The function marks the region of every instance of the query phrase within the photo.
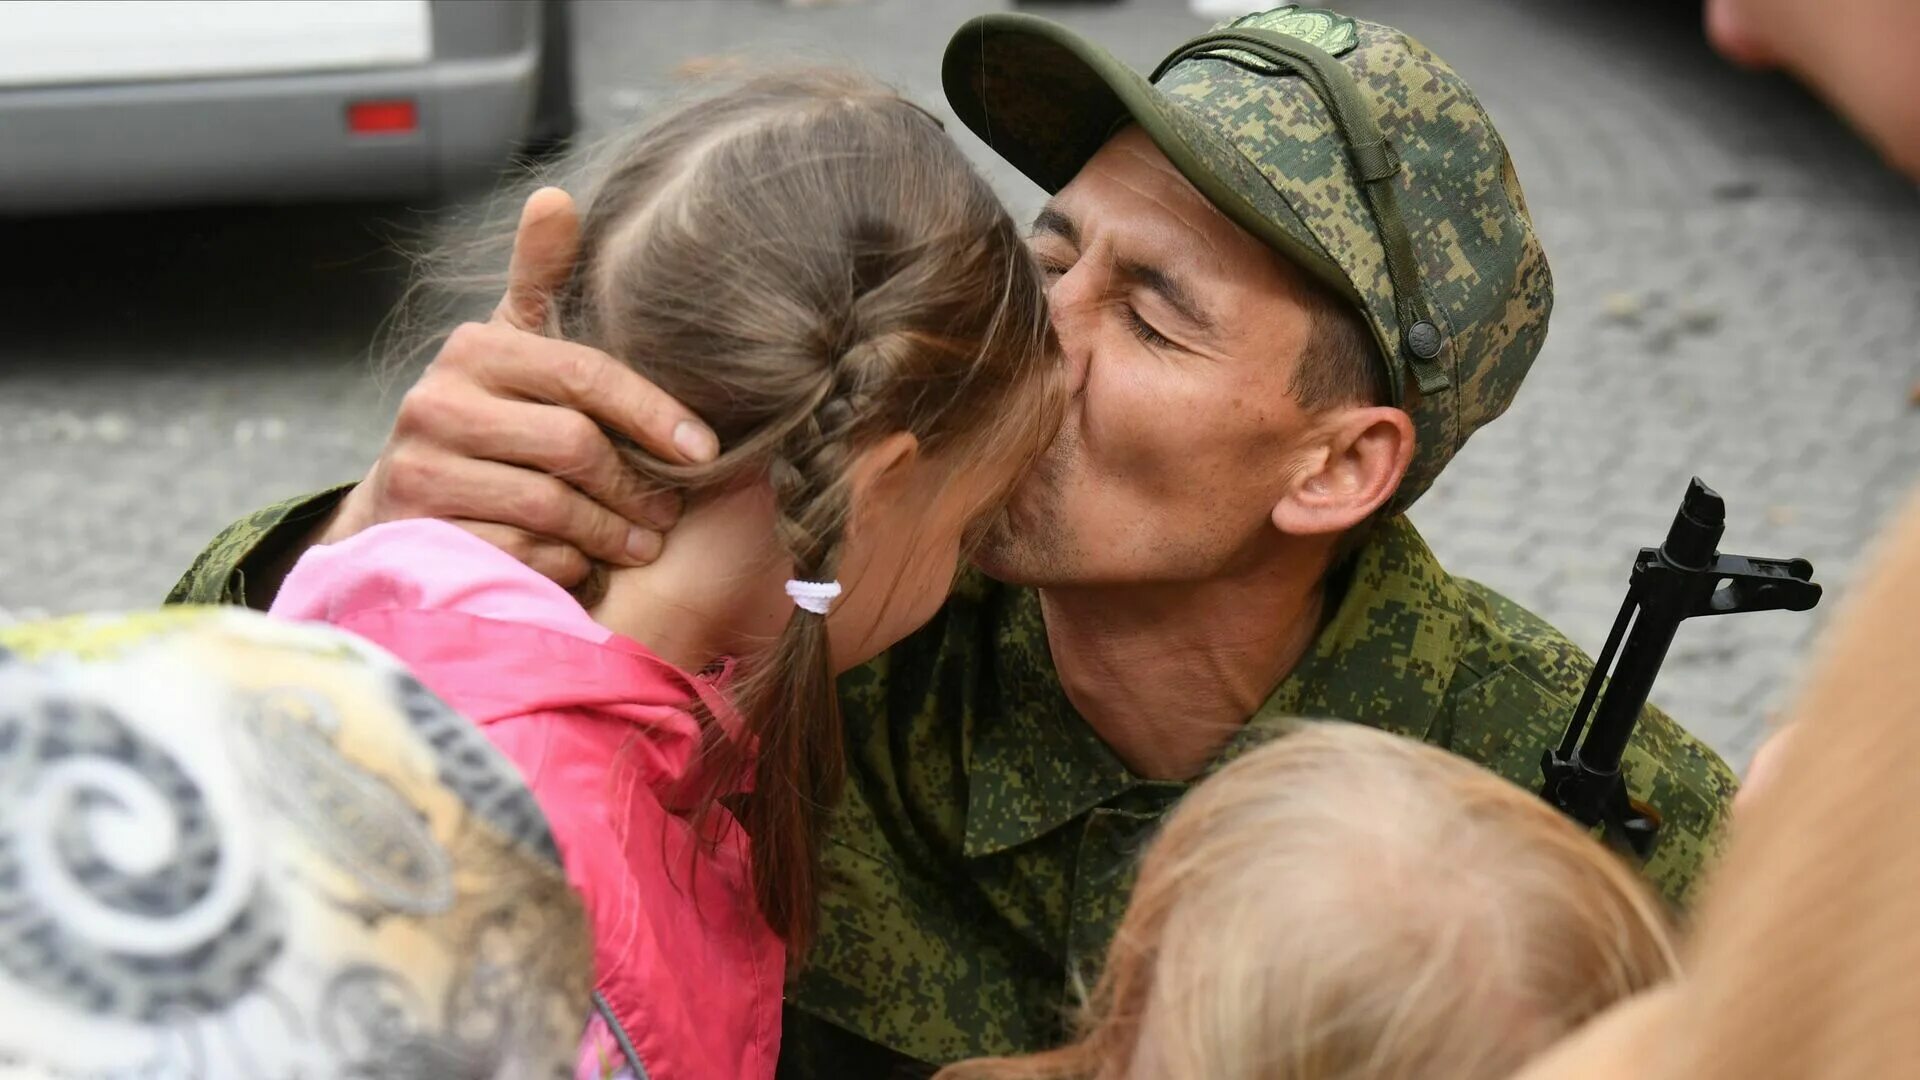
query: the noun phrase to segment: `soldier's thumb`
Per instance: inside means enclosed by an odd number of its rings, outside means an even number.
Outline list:
[[[568,280],[577,258],[579,243],[579,216],[571,195],[556,187],[542,187],[531,194],[522,208],[509,267],[508,291],[496,309],[494,318],[526,331],[539,331],[547,319],[549,298]]]

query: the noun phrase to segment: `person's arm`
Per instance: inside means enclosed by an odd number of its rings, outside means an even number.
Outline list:
[[[166,603],[248,606],[264,610],[271,602],[285,576],[301,553],[314,544],[351,488],[345,486],[276,503],[235,522],[216,535],[170,591]]]
[[[696,416],[623,363],[596,349],[544,336],[548,297],[572,272],[578,245],[578,218],[569,196],[549,187],[529,197],[516,237],[508,292],[489,321],[457,327],[402,404],[383,452],[360,484],[264,508],[216,536],[169,597],[174,601],[269,606],[285,571],[313,544],[338,542],[381,522],[417,518],[444,518],[476,534],[564,586],[579,583],[594,562],[628,567],[653,561],[679,512],[677,497],[645,489],[623,462],[605,431],[618,430],[661,459],[688,464],[713,458],[718,448],[713,434]]]
[[[1788,69],[1807,83],[1875,145],[1891,165],[1920,180],[1920,69],[1914,64],[1913,49],[1920,40],[1920,5],[1908,0],[1824,0],[1819,4],[1798,0],[1708,0],[1705,18],[1710,38],[1724,55],[1751,67]]]

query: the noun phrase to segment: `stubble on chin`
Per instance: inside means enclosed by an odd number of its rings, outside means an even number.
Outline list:
[[[1073,450],[1072,432],[1063,431],[1035,464],[988,527],[971,560],[974,566],[991,578],[1011,585],[1043,586],[1059,575],[1067,545],[1064,527],[1058,516],[1064,502],[1060,481],[1068,472]]]
[[[975,569],[998,581],[1017,583],[1018,574],[1014,571],[1018,564],[1019,541],[1012,523],[1010,510],[1002,509],[985,528],[971,553],[970,562]]]
[[[1036,586],[1045,584],[1058,560],[1058,527],[1051,517],[1035,510],[1050,508],[1051,489],[1022,491],[1010,505],[997,514],[987,529],[972,558],[973,565],[991,578],[1012,585]]]

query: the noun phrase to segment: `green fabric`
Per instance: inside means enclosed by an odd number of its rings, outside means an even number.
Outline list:
[[[1163,60],[1152,81],[1182,61],[1197,58],[1225,58],[1271,76],[1295,74],[1308,80],[1333,122],[1373,216],[1372,225],[1381,243],[1402,339],[1385,352],[1394,402],[1402,405],[1409,371],[1422,394],[1433,394],[1448,387],[1448,377],[1434,361],[1440,347],[1438,328],[1431,322],[1408,231],[1399,208],[1395,184],[1402,164],[1374,122],[1372,105],[1361,96],[1351,73],[1330,55],[1302,41],[1263,26],[1237,25],[1195,38]],[[1352,43],[1351,20],[1342,20],[1349,30],[1341,39]]]
[[[1338,53],[1314,63],[1346,70],[1361,106],[1386,144],[1351,146],[1342,130],[1366,131],[1364,122],[1337,123],[1312,79],[1225,42],[1173,63],[1153,82],[1062,26],[1028,15],[989,15],[968,22],[953,37],[943,63],[943,83],[955,113],[995,151],[1049,191],[1058,191],[1122,124],[1137,122],[1190,182],[1228,217],[1361,308],[1385,359],[1397,402],[1413,368],[1425,385],[1447,387],[1405,400],[1417,427],[1417,453],[1392,505],[1403,510],[1423,493],[1470,435],[1505,410],[1543,343],[1552,301],[1552,280],[1506,148],[1483,109],[1458,74],[1418,42],[1392,27],[1291,5],[1236,20],[1235,31],[1295,38],[1294,52]],[[1393,166],[1387,235],[1397,215],[1409,241],[1418,285],[1396,290],[1377,205],[1363,177]],[[1440,345],[1430,366],[1405,348],[1408,291],[1422,293]]]
[[[1040,1049],[1062,1037],[1062,1019],[1094,976],[1130,886],[1133,856],[1187,785],[1134,779],[1074,712],[1053,673],[1036,593],[975,580],[949,603],[935,623],[841,684],[852,761],[850,793],[831,832],[820,944],[789,998],[797,1009],[925,1062]],[[1538,785],[1540,751],[1556,740],[1591,667],[1585,655],[1541,620],[1483,586],[1448,576],[1405,518],[1394,518],[1358,554],[1344,597],[1312,650],[1219,756],[1214,768],[1274,736],[1295,716],[1353,719],[1452,749],[1526,786]],[[1717,841],[1719,823],[1737,783],[1723,761],[1661,712],[1648,709],[1627,757],[1630,788],[1662,810],[1667,822],[1646,873],[1670,899],[1683,902]],[[843,1042],[842,1034],[799,1023],[786,1037],[796,1056],[807,1053],[807,1041]]]
[[[166,597],[167,604],[208,604],[265,607],[272,597],[248,597],[246,581],[253,572],[284,554],[290,545],[304,540],[307,532],[337,506],[354,485],[348,484],[315,494],[293,498],[265,507],[230,525],[214,537]]]
[[[1053,670],[1036,593],[970,576],[929,626],[841,682],[851,768],[848,793],[828,835],[820,942],[790,992],[782,1077],[913,1075],[918,1063],[1041,1049],[1059,1040],[1079,986],[1091,984],[1130,887],[1134,855],[1188,785],[1135,779],[1068,703]],[[1215,767],[1274,736],[1295,716],[1352,719],[1447,747],[1531,788],[1538,784],[1540,751],[1557,739],[1591,668],[1587,656],[1541,620],[1488,588],[1446,574],[1405,517],[1390,518],[1356,555],[1339,601],[1311,651],[1219,756]],[[1737,784],[1723,761],[1664,714],[1649,707],[1625,758],[1630,790],[1662,811],[1666,823],[1646,873],[1670,899],[1683,903],[1718,840],[1719,824]],[[270,507],[223,532],[172,594],[248,602],[235,571],[262,551],[283,550],[339,497],[329,494]]]

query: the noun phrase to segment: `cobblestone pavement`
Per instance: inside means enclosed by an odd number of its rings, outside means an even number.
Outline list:
[[[1920,477],[1920,414],[1909,400],[1920,363],[1920,200],[1791,85],[1729,71],[1707,54],[1687,20],[1648,2],[1583,5],[1501,0],[1351,0],[1346,9],[1407,27],[1460,67],[1482,94],[1511,146],[1555,268],[1559,300],[1549,346],[1510,415],[1480,434],[1413,515],[1451,568],[1492,582],[1594,649],[1618,605],[1632,551],[1661,537],[1688,476],[1698,472],[1729,499],[1728,551],[1809,556],[1837,599],[1892,503]],[[404,207],[147,214],[0,225],[0,607],[60,611],[153,602],[213,530],[255,504],[358,475],[376,451],[398,392],[369,377],[368,343],[402,283],[397,260],[380,254],[384,238],[418,222]],[[952,25],[998,4],[957,0],[891,0],[803,10],[744,0],[580,4],[582,105],[601,130],[673,93],[686,62],[757,44],[753,56],[857,61],[937,104],[937,56]],[[1790,683],[1830,601],[1815,617],[1769,613],[1683,627],[1655,697],[1733,758],[1742,761]],[[1169,0],[1050,8],[1142,66],[1204,25]],[[1032,212],[1040,194],[969,141],[1017,211]]]

